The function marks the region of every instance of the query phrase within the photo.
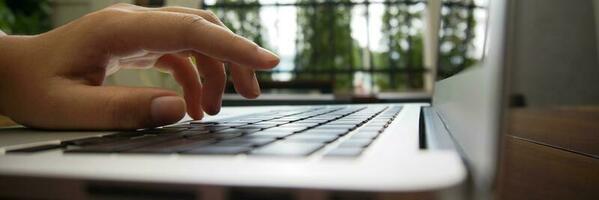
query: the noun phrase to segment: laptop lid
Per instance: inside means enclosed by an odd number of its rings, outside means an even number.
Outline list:
[[[436,83],[433,95],[433,108],[442,120],[446,128],[457,145],[471,171],[472,179],[478,191],[489,189],[494,179],[496,169],[498,142],[499,144],[500,119],[503,103],[502,99],[503,93],[502,89],[506,46],[506,32],[507,0],[494,0],[489,2],[485,44],[484,55],[480,62],[464,71]]]

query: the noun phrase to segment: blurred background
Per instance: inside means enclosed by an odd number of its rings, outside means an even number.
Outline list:
[[[366,101],[370,102],[393,101],[420,101],[429,99],[434,81],[446,77],[473,66],[484,57],[485,42],[486,0],[193,0],[0,0],[0,29],[10,34],[38,34],[67,23],[83,15],[116,3],[123,2],[149,7],[180,6],[213,10],[230,29],[277,53],[281,58],[281,64],[272,71],[257,72],[264,94],[257,101],[262,103],[285,102],[344,102]],[[181,92],[180,88],[170,75],[154,70],[122,70],[107,78],[106,84],[117,85],[163,87]],[[234,105],[242,102],[240,97],[234,94],[233,86],[228,84],[224,105]]]

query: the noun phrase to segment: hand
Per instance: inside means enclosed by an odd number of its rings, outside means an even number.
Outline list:
[[[261,93],[253,70],[270,69],[278,64],[279,60],[277,56],[252,42],[233,33],[224,26],[214,14],[208,11],[177,7],[147,8],[125,4],[117,4],[86,16],[46,33],[33,36],[0,36],[0,113],[8,116],[17,122],[30,127],[53,129],[129,129],[158,126],[173,123],[181,119],[186,112],[195,119],[201,119],[204,111],[209,114],[215,114],[219,112],[226,79],[224,63],[228,63],[236,91],[246,98],[256,98]],[[142,67],[153,66],[168,70],[184,90],[184,99],[177,96],[175,92],[162,89],[102,86],[105,76],[123,67]],[[197,66],[190,62],[189,56],[195,57]]]

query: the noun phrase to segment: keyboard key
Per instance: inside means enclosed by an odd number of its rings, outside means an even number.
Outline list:
[[[340,147],[347,147],[362,148],[368,146],[372,141],[372,139],[365,138],[361,138],[357,137],[359,138],[352,138],[342,142],[339,146]]]
[[[298,142],[305,142],[324,143],[329,143],[335,140],[339,137],[338,135],[326,134],[309,134],[301,133],[299,134],[292,135],[288,137],[287,137],[283,140],[287,141]]]
[[[266,129],[271,128],[277,126],[273,124],[264,124],[262,125],[252,124],[250,125],[249,125],[237,127],[235,128],[242,129]]]
[[[213,134],[216,139],[228,139],[232,138],[239,137],[245,134],[243,130],[235,129],[225,129],[227,130],[222,130]]]
[[[276,138],[282,138],[295,133],[296,132],[290,131],[270,130],[265,130],[267,131],[262,131],[251,134],[253,136],[269,137]]]
[[[245,129],[241,129],[244,133],[245,134],[250,134],[261,131],[263,129],[252,129],[249,128]]]
[[[76,139],[72,140],[62,141],[61,144],[66,145],[82,146],[95,145],[99,144],[115,142],[130,139],[127,137],[90,137],[86,138]]]
[[[100,144],[96,145],[88,146],[78,149],[71,149],[64,152],[93,153],[106,153],[119,152],[140,147],[178,138],[181,138],[181,135],[175,134],[161,134],[163,135],[142,137],[134,139],[124,140],[118,142],[114,142],[106,144]]]
[[[209,121],[196,120],[194,121],[190,121],[189,124],[195,124],[210,125],[214,125],[218,123],[219,122]]]
[[[133,149],[123,152],[126,153],[176,153],[202,147],[213,143],[217,140],[196,140],[180,139],[178,140],[174,140],[161,143],[152,145],[145,146],[140,148]]]
[[[218,143],[219,145],[240,146],[262,146],[275,141],[277,140],[276,138],[260,137],[249,137],[243,136],[245,137],[240,137],[232,139],[227,140],[223,140],[223,141]]]
[[[220,154],[233,155],[247,152],[251,150],[251,148],[250,147],[238,146],[227,146],[209,145],[211,146],[207,146],[198,148],[183,152],[181,153],[188,154]]]
[[[320,134],[327,135],[344,135],[348,133],[348,131],[347,130],[343,130],[337,129],[339,130],[333,129],[322,129],[316,128],[303,132],[307,134],[308,133]]]
[[[365,132],[380,132],[386,127],[376,126],[365,126],[363,127],[362,127],[358,130]]]
[[[331,129],[340,130],[344,130],[348,131],[355,128],[357,126],[353,125],[334,125],[324,124],[326,125],[317,126],[318,129]]]
[[[249,154],[254,155],[261,155],[282,156],[306,156],[316,151],[325,145],[322,143],[306,143],[288,142],[282,141],[280,142],[274,143],[254,150]]]
[[[377,137],[380,133],[375,131],[361,131],[351,136],[351,139],[373,139]]]
[[[264,131],[271,131],[276,132],[274,131],[289,132],[300,132],[305,130],[309,128],[308,127],[296,126],[281,126],[279,127],[278,127],[266,130]]]
[[[283,124],[287,124],[284,122],[279,122],[267,121],[263,121],[265,122],[261,122],[254,124],[251,125],[264,126],[269,126],[267,125],[274,126],[278,126]]]
[[[214,133],[219,135],[222,134],[240,134],[238,135],[244,134],[243,130],[242,130],[235,128],[229,128],[231,129],[227,129],[216,131]]]
[[[214,132],[217,131],[227,129],[232,127],[225,125],[209,125],[211,126],[206,126],[206,130],[207,129]]]
[[[242,122],[224,122],[220,124],[231,127],[235,127],[248,125],[248,123]]]
[[[181,132],[182,133],[184,137],[195,136],[193,135],[203,134],[207,134],[211,131],[207,130],[189,130]]]
[[[304,120],[303,120],[295,122],[293,123],[295,124],[299,123],[300,124],[320,124],[328,122],[330,120],[318,119],[306,119]]]
[[[336,148],[328,152],[323,156],[327,157],[355,157],[360,155],[363,150],[363,148]]]
[[[288,120],[276,119],[272,119],[274,120],[269,120],[266,122],[280,123],[284,124],[292,122],[294,120]]]
[[[367,125],[372,126],[385,127],[389,124],[386,122],[371,122]]]
[[[202,134],[191,134],[193,135],[184,134],[183,137],[187,139],[194,140],[206,140],[217,139],[216,136],[216,134],[212,133],[206,133]]]
[[[291,124],[287,124],[277,127],[278,128],[291,128],[300,129],[297,131],[299,131],[314,127],[320,125],[317,123],[289,123]]]
[[[235,123],[243,123],[247,124],[261,122],[259,121],[264,121],[261,119],[239,119],[231,121],[228,122]]]

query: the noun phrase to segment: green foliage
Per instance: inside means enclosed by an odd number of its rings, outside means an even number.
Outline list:
[[[359,56],[359,52],[351,35],[351,7],[345,6],[334,6],[326,4],[320,4],[322,5],[303,7],[298,8],[297,20],[298,26],[298,37],[296,41],[297,54],[294,61],[296,70],[315,71],[320,71],[340,69],[351,69],[355,67],[356,63],[360,63]],[[335,87],[336,91],[345,90],[350,90],[352,86],[353,76],[346,74],[337,74],[333,76],[305,76],[295,77],[298,79],[320,79],[329,80],[334,79]],[[299,0],[298,2],[308,3],[309,2],[316,2],[316,0]],[[350,0],[337,0],[341,3],[346,2],[350,2]]]
[[[476,8],[472,9],[457,6],[449,7],[445,6],[443,9],[441,30],[442,34],[439,42],[440,46],[439,57],[439,63],[438,78],[441,79],[446,78],[459,72],[473,65],[477,62],[478,58],[473,58],[468,55],[468,50],[474,47],[472,41],[474,35],[474,31],[477,24],[473,13]],[[470,4],[471,0],[445,0],[445,2],[455,2],[460,3],[465,6]]]
[[[334,2],[326,0],[296,0],[302,5],[297,7],[297,23],[298,29],[296,41],[296,54],[294,60],[294,72],[323,72],[319,74],[315,73],[301,73],[293,75],[294,80],[330,80],[334,82],[336,92],[347,92],[353,90],[354,74],[338,72],[361,69],[388,70],[384,73],[377,73],[371,74],[374,83],[380,90],[421,90],[424,85],[424,67],[423,59],[424,55],[423,32],[423,14],[426,3],[404,3],[400,1],[386,2],[382,19],[382,26],[380,30],[382,34],[382,44],[387,47],[387,51],[377,52],[365,47],[360,47],[351,35],[352,31],[368,31],[366,30],[352,30],[351,23],[353,17],[364,17],[362,16],[352,16],[352,9],[356,6],[348,5],[352,0],[335,0]],[[446,51],[440,50],[439,71],[439,77],[446,77],[467,68],[478,60],[468,56],[468,50],[473,47],[472,40],[476,23],[473,13],[476,8],[470,6],[472,0],[444,0],[440,44],[449,44],[451,48]],[[258,0],[218,0],[217,4],[225,5],[223,7],[217,6],[211,8],[222,20],[233,31],[254,41],[260,45],[268,46],[262,36],[262,28],[260,18],[260,8]],[[271,73],[258,73],[259,80],[271,80]],[[365,59],[364,54],[368,54],[370,63],[364,63]],[[226,7],[231,3],[244,6],[234,7]],[[454,6],[447,6],[448,2]],[[325,72],[336,72],[331,74]]]
[[[382,54],[381,65],[376,65],[377,68],[389,69],[393,72],[395,69],[418,70],[423,70],[423,30],[414,27],[414,22],[422,19],[422,10],[411,9],[414,5],[391,5],[385,7],[383,18],[383,25],[382,29],[383,37],[383,42],[387,44],[389,50]],[[423,73],[405,73],[405,81],[395,73],[389,73],[389,83],[384,83],[383,79],[378,83],[382,89],[389,89],[388,85],[392,89],[397,89],[403,85],[407,86],[408,89],[419,89],[424,86]]]
[[[37,34],[45,32],[51,29],[51,23],[49,15],[51,10],[49,1],[45,0],[14,0],[10,1],[4,0],[0,0],[0,29],[9,34]]]
[[[262,28],[260,18],[260,7],[256,6],[249,6],[247,7],[231,9],[230,8],[220,9],[211,9],[223,22],[226,26],[234,32],[251,40],[257,44],[264,47],[268,48],[268,45],[262,36]],[[259,4],[258,0],[219,0],[216,2],[224,4],[233,3],[247,5],[257,5]],[[260,80],[270,80],[271,78],[268,74],[256,74]]]
[[[221,20],[224,24],[234,32],[247,38],[262,46],[266,45],[262,37],[262,27],[260,21],[260,7],[254,6],[250,6],[246,7],[233,9],[213,9],[213,11]],[[235,3],[247,5],[257,5],[259,0],[218,0],[217,3]]]

